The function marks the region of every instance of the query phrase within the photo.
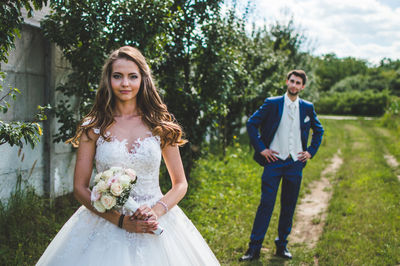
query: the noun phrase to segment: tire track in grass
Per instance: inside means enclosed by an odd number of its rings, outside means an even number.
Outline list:
[[[332,194],[332,186],[329,180],[328,176],[336,173],[342,164],[343,162],[340,150],[333,156],[330,164],[324,170],[321,174],[321,178],[311,183],[309,187],[311,192],[305,196],[297,207],[296,218],[290,237],[290,241],[294,243],[300,243],[305,244],[310,248],[314,248],[319,238],[322,233],[326,218],[328,205]]]
[[[384,154],[384,157],[388,165],[394,169],[396,171],[398,168],[400,164],[399,163],[393,155],[389,153],[385,153],[387,154]],[[400,182],[400,173],[399,175],[397,171],[397,177]]]

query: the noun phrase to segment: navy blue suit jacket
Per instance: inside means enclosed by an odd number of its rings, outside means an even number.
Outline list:
[[[254,160],[264,167],[267,163],[266,158],[261,155],[260,152],[269,147],[274,137],[280,123],[284,105],[284,96],[267,98],[264,103],[249,119],[246,124],[251,143],[255,149]],[[322,125],[318,119],[312,103],[299,99],[301,139],[303,151],[308,151],[311,155],[313,157],[317,151],[321,143],[322,137],[324,131]],[[313,131],[312,138],[310,146],[307,147],[309,134],[311,127]],[[308,117],[308,121],[304,120]]]

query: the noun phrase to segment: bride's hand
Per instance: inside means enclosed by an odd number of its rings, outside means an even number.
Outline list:
[[[155,220],[144,220],[132,219],[132,215],[129,219],[124,219],[123,228],[127,231],[131,233],[148,233],[153,234],[153,232],[151,232],[156,230],[158,226],[158,222]]]
[[[157,217],[153,210],[148,206],[146,205],[142,205],[144,206],[139,207],[136,211],[131,217],[132,218],[140,220],[157,220]]]

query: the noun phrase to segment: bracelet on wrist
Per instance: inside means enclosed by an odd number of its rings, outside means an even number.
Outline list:
[[[166,214],[169,210],[168,206],[167,205],[167,204],[160,200],[155,203],[157,203],[163,206],[165,211]]]
[[[121,214],[119,218],[118,225],[119,228],[123,228],[123,222],[125,215],[123,214]]]

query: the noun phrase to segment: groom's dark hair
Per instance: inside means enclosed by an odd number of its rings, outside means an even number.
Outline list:
[[[301,78],[303,82],[303,85],[305,85],[307,81],[307,76],[304,70],[291,70],[287,75],[287,80],[289,80],[290,76],[293,75],[297,76]]]

